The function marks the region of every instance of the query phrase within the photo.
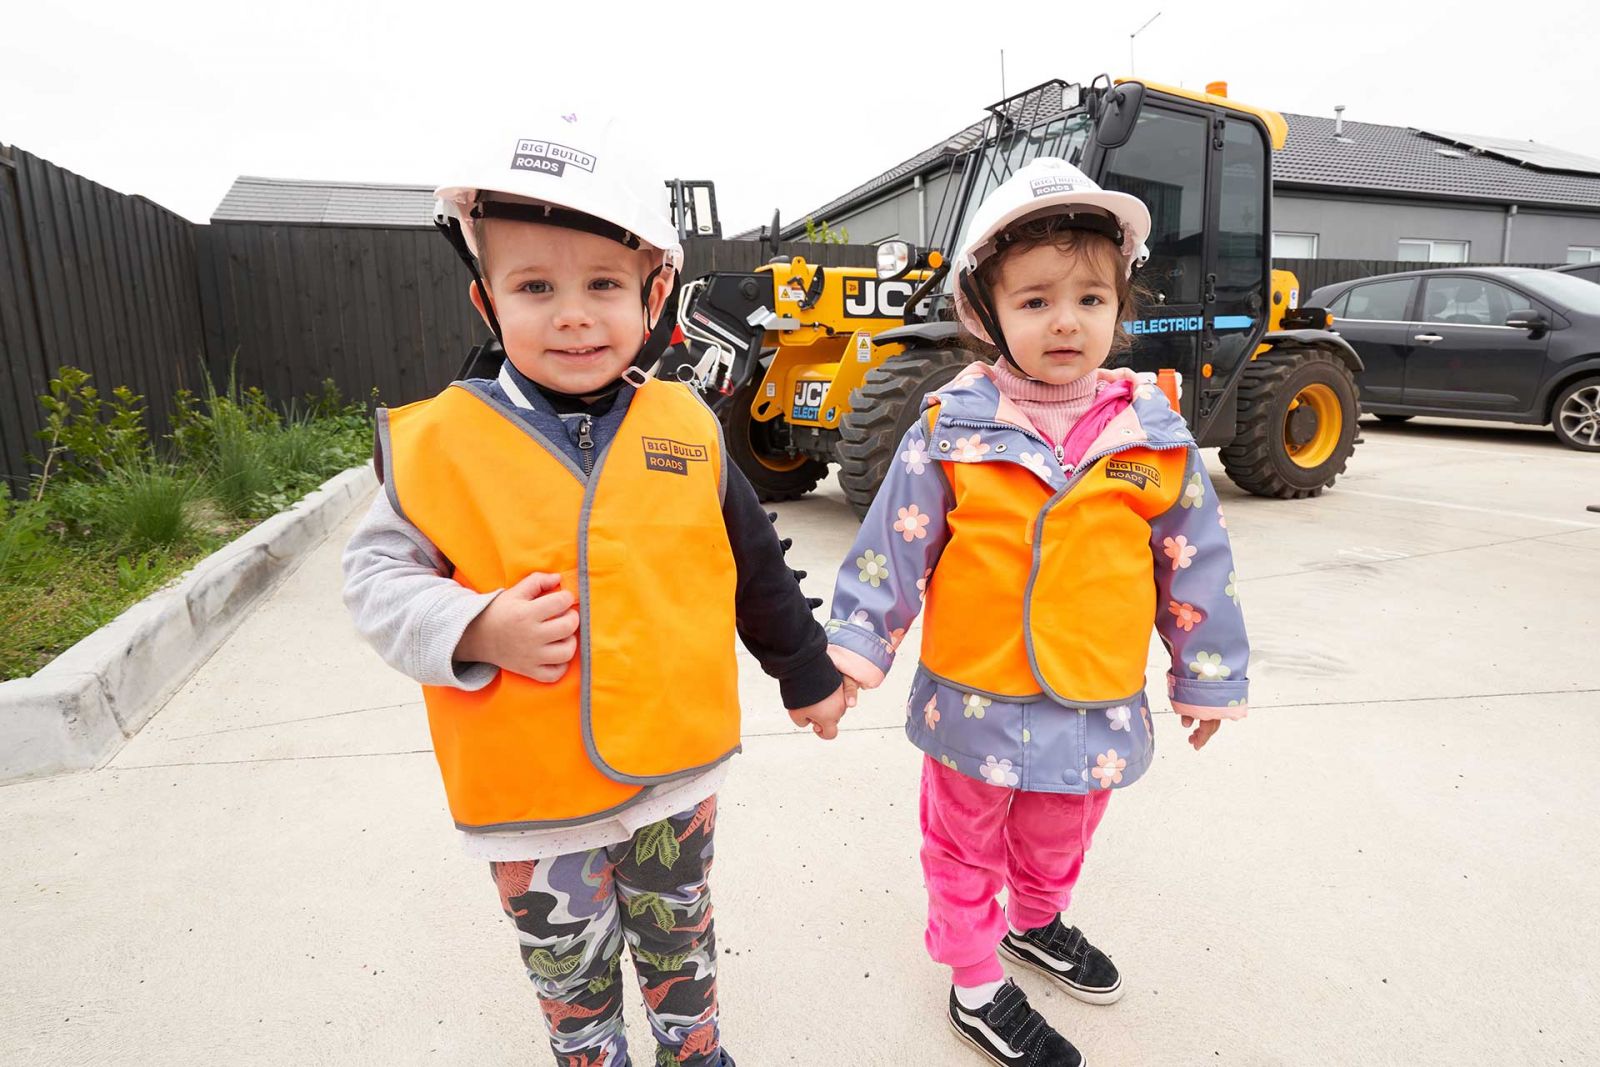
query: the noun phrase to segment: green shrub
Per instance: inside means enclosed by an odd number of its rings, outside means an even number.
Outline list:
[[[29,565],[46,548],[47,538],[46,528],[49,518],[47,508],[39,502],[14,502],[0,493],[0,579],[7,580],[20,576]]]
[[[225,511],[235,517],[248,517],[256,514],[260,506],[260,498],[271,494],[275,487],[275,475],[271,458],[271,443],[265,435],[251,430],[238,409],[221,409],[213,421],[213,448],[207,475],[211,493]]]
[[[158,454],[146,431],[143,398],[120,386],[102,398],[85,371],[62,367],[43,398],[46,450],[26,503],[0,499],[0,655],[0,679],[25,676],[141,598],[179,576],[196,561],[260,519],[288,507],[334,473],[361,463],[370,455],[372,427],[366,404],[345,402],[331,381],[284,416],[258,388],[240,389],[232,377],[221,393],[208,379],[198,391],[177,393],[171,433]]]
[[[45,426],[38,434],[48,447],[35,483],[35,499],[41,498],[50,480],[72,481],[95,477],[118,468],[143,462],[151,456],[151,444],[144,420],[144,399],[121,384],[113,389],[111,401],[103,400],[87,372],[65,365],[49,383],[49,392],[39,399],[45,413]]]
[[[195,529],[190,506],[195,494],[196,482],[168,468],[152,465],[116,471],[108,480],[109,497],[105,514],[107,532],[114,536],[116,544],[138,548],[171,546],[189,538]]]
[[[324,453],[329,443],[329,435],[310,418],[291,418],[279,431],[268,439],[268,455],[274,471],[285,481],[299,480],[299,476],[316,476],[324,469],[327,461]]]
[[[196,496],[197,480],[162,465],[151,463],[118,469],[93,482],[80,481],[58,486],[47,501],[54,516],[78,537],[118,549],[169,546],[189,538],[195,529],[190,507]]]

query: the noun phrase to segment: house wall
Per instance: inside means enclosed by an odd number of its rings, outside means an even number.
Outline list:
[[[1567,261],[1567,249],[1573,246],[1600,247],[1600,215],[1579,215],[1545,212],[1523,208],[1513,220],[1511,248],[1513,262],[1549,263],[1563,263]]]
[[[1505,211],[1496,207],[1278,193],[1273,200],[1272,231],[1318,234],[1318,258],[1398,260],[1400,239],[1468,240],[1468,260],[1474,262],[1498,262],[1501,256]]]
[[[930,243],[937,235],[933,232],[941,203],[951,176],[948,170],[924,177],[924,199],[926,207],[926,238],[919,241],[918,193],[909,179],[885,198],[828,218],[827,222],[832,229],[848,229],[850,244],[875,244],[888,239],[899,239],[917,243]]]
[[[1467,240],[1469,262],[1565,263],[1569,245],[1600,246],[1600,213],[1588,215],[1522,208],[1512,222],[1510,256],[1503,259],[1506,207],[1499,204],[1475,205],[1303,193],[1280,192],[1274,197],[1272,227],[1275,232],[1317,233],[1319,259],[1398,259],[1400,239]]]

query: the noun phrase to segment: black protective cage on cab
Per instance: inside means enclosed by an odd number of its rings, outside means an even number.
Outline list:
[[[1222,445],[1234,440],[1237,384],[1252,355],[1268,336],[1272,297],[1270,247],[1271,183],[1271,135],[1262,121],[1250,113],[1151,89],[1138,81],[1113,85],[1103,76],[1087,87],[1053,79],[991,105],[985,137],[952,165],[961,172],[949,185],[932,229],[936,248],[956,250],[973,211],[987,194],[1031,160],[1049,155],[1068,160],[1105,189],[1137,195],[1151,212],[1150,257],[1135,279],[1142,292],[1137,316],[1125,323],[1134,345],[1111,362],[1141,371],[1175,368],[1183,377],[1182,413],[1200,445]],[[929,343],[949,343],[949,326],[908,318],[908,328],[880,338],[915,345],[925,332]],[[1341,338],[1309,327],[1321,317],[1310,315],[1295,333],[1295,342],[1338,349],[1341,360],[1359,362]],[[932,294],[931,320],[952,318],[948,279],[942,270],[911,302]]]

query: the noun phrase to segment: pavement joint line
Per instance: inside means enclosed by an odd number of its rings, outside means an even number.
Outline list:
[[[1371,704],[1393,704],[1423,702],[1454,701],[1554,695],[1584,695],[1600,693],[1600,688],[1594,689],[1572,689],[1505,692],[1493,692],[1412,697],[1334,700],[1277,704],[1261,704],[1252,702],[1250,706],[1251,711],[1315,707],[1355,706]]]
[[[149,769],[168,769],[192,767],[246,765],[265,763],[387,757],[418,754],[433,755],[433,750],[430,748],[382,752],[312,754],[296,756],[264,757],[251,759],[182,761],[166,763],[153,763],[107,766],[102,770],[114,772]],[[32,781],[46,781],[51,780],[47,778]]]
[[[1558,518],[1521,512],[1390,494],[1376,493],[1363,490],[1343,489],[1341,495],[1385,500],[1494,515],[1511,518],[1518,518],[1565,525],[1581,528],[1600,528],[1600,523]]]
[[[1360,426],[1363,431],[1372,430],[1378,432],[1378,440],[1404,447],[1490,456],[1499,459],[1542,459],[1546,455],[1579,461],[1582,457],[1559,446],[1547,448],[1555,443],[1533,433],[1526,434],[1529,440],[1512,442],[1510,447],[1515,448],[1522,445],[1542,450],[1538,452],[1519,452],[1436,443],[1426,438],[1414,438],[1408,439],[1405,432],[1395,433],[1380,428],[1381,424],[1365,423]]]
[[[1247,576],[1239,579],[1239,584],[1244,585],[1278,578],[1304,576],[1354,567],[1369,567],[1426,558],[1448,554],[1472,551],[1547,539],[1562,534],[1539,534],[1483,543],[1402,555],[1386,559],[1360,559],[1309,567],[1298,570],[1262,575]]]
[[[1405,523],[1419,526],[1434,527],[1455,531],[1492,536],[1504,532],[1472,526],[1466,526],[1440,518],[1435,519],[1412,515],[1390,519],[1394,523]],[[1355,508],[1335,509],[1340,516],[1360,518],[1370,516],[1370,510]],[[1329,494],[1319,498],[1321,506],[1326,507],[1337,503],[1343,490],[1339,493]],[[1577,531],[1566,530],[1538,536],[1543,537],[1563,536]],[[1250,499],[1246,496],[1240,496],[1240,500]]]
[[[163,741],[183,741],[236,732],[241,732],[324,720],[349,715],[422,706],[422,702],[420,700],[379,706],[363,707],[319,715],[205,731],[186,735],[157,739]]]

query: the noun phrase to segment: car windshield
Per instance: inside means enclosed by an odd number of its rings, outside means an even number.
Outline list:
[[[1568,273],[1540,270],[1512,275],[1513,280],[1531,290],[1538,295],[1566,309],[1585,314],[1600,315],[1600,285]]]

